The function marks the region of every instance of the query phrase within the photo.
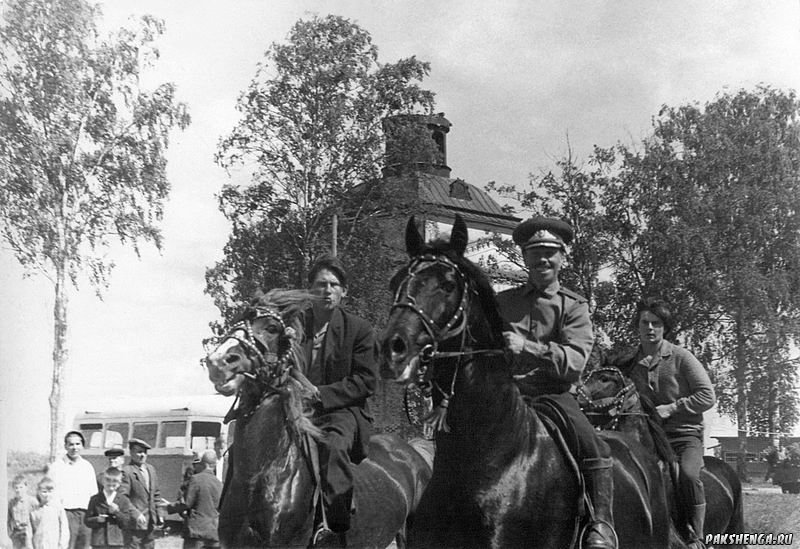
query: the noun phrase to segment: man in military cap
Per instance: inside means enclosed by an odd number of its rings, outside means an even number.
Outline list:
[[[123,478],[119,493],[126,496],[138,511],[135,523],[135,528],[123,530],[123,535],[126,549],[151,549],[155,548],[154,529],[162,521],[156,507],[161,501],[156,470],[153,466],[146,462],[148,450],[152,447],[146,441],[133,437],[129,442],[130,462],[122,468]]]
[[[104,486],[105,469],[112,467],[122,470],[124,463],[124,449],[120,447],[113,447],[105,450],[104,454],[108,459],[107,466],[100,471],[96,476],[97,484],[99,490],[102,490]]]
[[[513,373],[522,393],[530,397],[547,396],[558,403],[573,424],[579,441],[578,458],[588,494],[593,503],[595,519],[586,530],[583,546],[588,549],[614,549],[616,545],[612,512],[613,490],[612,462],[608,445],[599,438],[578,405],[572,393],[573,387],[578,381],[593,347],[594,338],[586,299],[560,285],[559,274],[566,255],[566,246],[572,241],[573,231],[570,225],[558,219],[534,217],[520,224],[513,233],[514,242],[520,246],[528,273],[526,284],[499,293],[498,300],[501,314],[504,320],[504,335],[507,347],[513,358]]]

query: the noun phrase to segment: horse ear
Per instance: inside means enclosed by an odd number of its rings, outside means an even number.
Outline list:
[[[460,215],[456,214],[454,223],[450,239],[450,244],[453,249],[459,256],[463,256],[465,250],[468,243],[468,232],[467,227],[463,219]]]
[[[414,216],[411,216],[406,227],[406,248],[407,252],[410,257],[415,257],[420,254],[424,246],[424,240],[417,229]]]

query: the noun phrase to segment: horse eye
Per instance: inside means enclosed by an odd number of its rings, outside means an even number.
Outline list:
[[[449,293],[453,292],[456,288],[456,286],[455,282],[448,280],[446,280],[441,283],[441,287],[445,292]]]
[[[274,325],[269,325],[271,326],[266,327],[266,332],[272,334],[276,334],[280,333],[280,328]]]

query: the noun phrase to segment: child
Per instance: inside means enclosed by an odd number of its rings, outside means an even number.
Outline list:
[[[12,484],[15,496],[9,501],[8,506],[7,526],[9,538],[12,540],[13,549],[31,549],[32,545],[32,539],[26,535],[26,531],[31,511],[39,505],[36,499],[29,495],[27,491],[28,487],[27,480],[24,475],[20,474],[13,478]]]
[[[50,477],[43,477],[39,482],[37,488],[37,495],[40,505],[31,511],[29,523],[26,528],[27,535],[32,541],[32,549],[68,549],[70,535],[68,521],[65,511],[54,496],[55,483]]]
[[[108,467],[103,474],[103,489],[90,499],[84,521],[85,525],[92,529],[91,546],[95,548],[111,548],[124,547],[123,528],[134,529],[136,517],[139,514],[126,496],[117,492],[122,482],[122,471],[114,467]]]

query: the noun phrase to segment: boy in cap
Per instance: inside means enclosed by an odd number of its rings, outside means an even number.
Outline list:
[[[194,461],[195,472],[189,480],[185,496],[185,501],[167,505],[167,512],[172,513],[178,513],[184,516],[185,525],[183,549],[215,549],[219,547],[218,527],[219,517],[218,509],[222,488],[222,484],[213,472],[217,462],[216,451],[207,449],[201,456]]]
[[[504,338],[513,358],[514,377],[524,395],[531,397],[547,396],[558,403],[573,424],[578,440],[578,458],[588,495],[593,503],[595,519],[586,530],[582,546],[587,549],[615,549],[617,538],[613,528],[613,480],[610,448],[596,433],[579,407],[571,391],[580,378],[593,346],[594,338],[586,299],[560,285],[559,274],[566,255],[566,246],[572,241],[573,231],[570,225],[558,219],[535,217],[522,222],[513,233],[514,242],[520,246],[528,273],[527,284],[498,293],[497,299],[504,322]]]
[[[138,513],[126,496],[119,494],[119,490],[122,480],[122,471],[116,467],[110,466],[102,473],[103,487],[90,500],[84,521],[87,526],[92,529],[91,540],[91,546],[95,549],[103,549],[120,548],[124,546],[124,539],[123,528],[130,527]]]
[[[151,446],[146,441],[136,438],[129,440],[130,462],[123,467],[123,477],[119,493],[127,497],[137,511],[134,513],[135,521],[130,527],[124,527],[123,532],[126,547],[130,549],[154,549],[155,541],[153,534],[154,528],[162,522],[156,507],[161,501],[156,470],[153,466],[147,463],[147,453]]]

